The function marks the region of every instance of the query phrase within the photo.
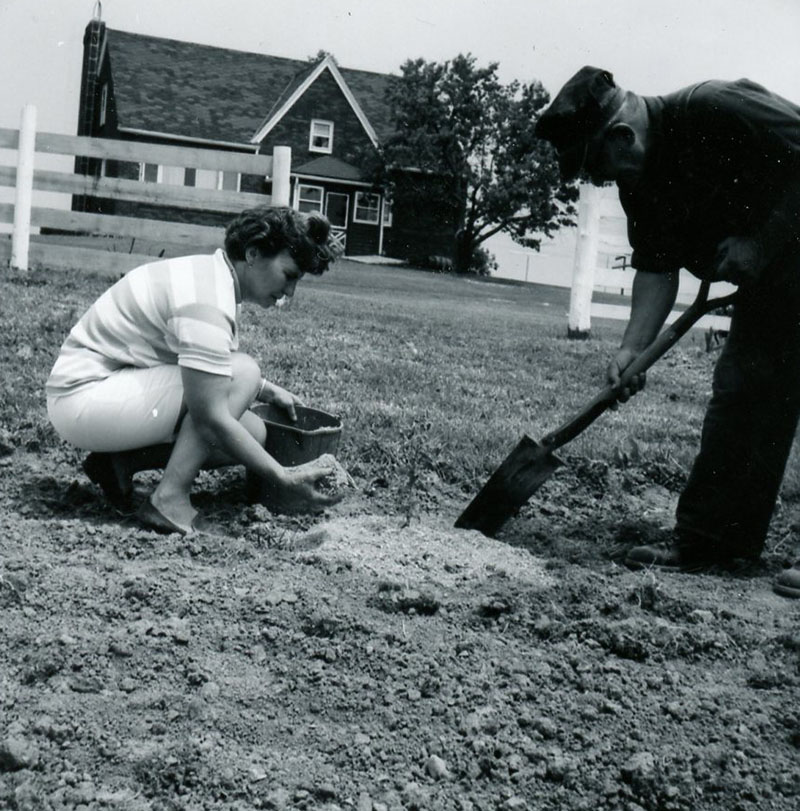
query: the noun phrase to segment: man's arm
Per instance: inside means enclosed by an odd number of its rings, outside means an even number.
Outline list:
[[[654,339],[658,334],[672,308],[676,298],[679,284],[679,274],[677,270],[671,273],[652,273],[639,270],[634,276],[631,305],[631,315],[620,348],[607,369],[608,382],[614,386],[619,384],[620,375],[630,364]],[[619,401],[624,402],[644,387],[646,380],[645,372],[633,377],[628,386],[619,392]]]

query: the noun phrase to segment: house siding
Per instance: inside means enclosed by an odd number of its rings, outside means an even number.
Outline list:
[[[422,176],[417,173],[399,173],[395,179],[395,186],[392,227],[384,229],[384,253],[389,256],[414,262],[424,260],[430,256],[445,256],[452,259],[455,235],[458,225],[458,207],[454,197],[450,205],[440,202],[420,202],[417,194],[420,186],[439,185],[444,181],[437,178]]]
[[[312,119],[334,121],[334,135],[331,155],[344,161],[357,165],[361,162],[359,157],[364,151],[373,149],[372,143],[355,113],[330,71],[325,69],[263,140],[260,149],[261,153],[270,154],[275,145],[287,145],[292,148],[292,166],[302,165],[322,153],[309,151],[309,138]]]
[[[379,233],[379,226],[366,224],[354,223],[352,221],[348,229],[347,244],[347,255],[356,256],[366,256],[378,254],[380,234]]]
[[[333,182],[322,178],[305,178],[296,182],[293,187],[291,201],[295,201],[295,193],[298,184],[322,187],[326,200],[329,193],[345,194],[348,198],[348,210],[346,228],[346,244],[345,249],[346,255],[373,255],[378,253],[380,240],[379,227],[375,225],[357,223],[353,221],[355,209],[355,200],[356,192],[352,185]],[[325,204],[323,200],[323,213],[325,213]]]

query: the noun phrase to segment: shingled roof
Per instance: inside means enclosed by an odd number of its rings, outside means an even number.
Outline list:
[[[238,143],[249,143],[259,125],[302,81],[314,67],[307,61],[234,50],[107,29],[109,55],[119,126],[179,136]],[[381,140],[392,132],[390,111],[385,101],[385,90],[395,76],[339,67],[341,74]]]
[[[299,175],[303,175],[324,178],[332,178],[350,181],[361,181],[366,180],[359,168],[332,156],[322,156],[296,167],[294,171]]]

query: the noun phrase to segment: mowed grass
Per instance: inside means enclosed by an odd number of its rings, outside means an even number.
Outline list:
[[[275,319],[262,318],[263,329],[246,330],[248,346],[259,347],[266,366],[274,362],[277,376],[313,402],[341,414],[348,428],[344,451],[348,462],[357,465],[377,454],[403,462],[418,456],[447,481],[472,489],[501,461],[523,433],[542,436],[580,408],[603,383],[603,372],[612,348],[619,342],[622,325],[611,321],[595,327],[595,339],[577,342],[566,337],[567,290],[503,285],[392,268],[375,268],[343,263],[323,279],[305,281],[290,309]],[[629,425],[631,413],[610,414],[611,426],[579,437],[571,451],[609,459],[630,430],[643,431],[642,440],[655,443],[670,439],[669,415],[675,420],[677,410],[687,410],[679,433],[686,435],[686,424],[701,407],[702,392],[660,415],[652,409],[646,427]],[[309,346],[309,358],[298,359],[297,347]],[[297,377],[298,361],[309,370]]]
[[[596,321],[590,340],[578,341],[566,337],[569,290],[544,287],[511,285],[342,260],[324,277],[303,279],[291,304],[270,312],[245,304],[240,347],[258,359],[266,377],[302,396],[306,403],[341,415],[344,426],[339,458],[363,482],[379,480],[390,489],[426,472],[462,493],[471,494],[501,462],[524,433],[539,438],[573,416],[604,386],[604,369],[621,338],[624,322]],[[42,387],[68,329],[109,282],[76,274],[22,274],[5,271],[0,276],[0,313],[4,325],[1,427],[16,444],[36,450],[61,445],[46,419]],[[706,353],[703,332],[695,329],[650,372],[646,392],[603,416],[568,446],[567,453],[612,464],[660,465],[684,476],[696,451],[716,353]],[[797,464],[793,456],[784,489],[786,498],[800,493]]]

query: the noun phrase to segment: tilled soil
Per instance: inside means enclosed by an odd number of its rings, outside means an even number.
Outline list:
[[[465,501],[435,480],[421,481],[414,509],[397,510],[397,498],[357,479],[346,500],[318,519],[280,517],[245,502],[242,477],[234,470],[202,475],[196,501],[226,535],[160,536],[113,512],[82,474],[75,454],[61,449],[36,453],[9,447],[0,462],[0,640],[0,808],[27,810],[349,809],[383,811],[406,809],[795,809],[800,807],[800,605],[772,594],[769,580],[793,552],[793,516],[778,513],[763,562],[694,576],[629,571],[618,564],[620,549],[642,538],[643,528],[669,524],[674,490],[586,460],[571,459],[496,540],[451,527]]]

